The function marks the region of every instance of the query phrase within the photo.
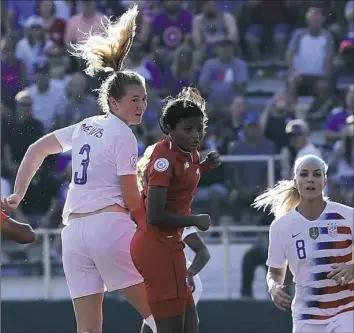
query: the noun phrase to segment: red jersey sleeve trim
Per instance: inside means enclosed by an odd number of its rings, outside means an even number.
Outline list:
[[[9,218],[9,216],[5,214],[5,213],[1,211],[1,216],[0,225]]]

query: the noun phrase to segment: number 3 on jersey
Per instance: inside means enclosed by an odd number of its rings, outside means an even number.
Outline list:
[[[299,260],[300,259],[305,259],[306,257],[305,244],[304,240],[297,240],[295,244],[296,244],[296,248]]]
[[[82,185],[86,184],[87,180],[87,170],[89,165],[90,159],[90,149],[91,149],[90,145],[86,144],[82,146],[79,152],[79,154],[83,156],[84,157],[81,162],[82,169],[80,178],[79,176],[79,172],[75,171],[74,176],[74,183],[78,185]]]

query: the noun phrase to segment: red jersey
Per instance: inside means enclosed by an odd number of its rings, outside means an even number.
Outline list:
[[[1,216],[0,225],[6,220],[10,217],[8,216],[3,212],[1,210]]]
[[[167,187],[166,210],[179,215],[189,215],[191,211],[191,206],[203,168],[200,163],[199,152],[192,153],[183,151],[172,141],[170,137],[166,136],[155,145],[150,161],[145,174],[145,184],[142,195],[146,209],[147,205],[147,194],[148,186],[156,186]],[[153,226],[148,226],[148,228],[152,228],[161,233],[170,235],[175,234],[182,236],[183,228],[171,229],[166,228],[160,229]],[[168,220],[165,225],[168,226]]]

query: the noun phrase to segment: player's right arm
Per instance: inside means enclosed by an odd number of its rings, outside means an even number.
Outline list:
[[[76,125],[70,126],[48,134],[29,146],[24,156],[17,173],[14,188],[14,193],[4,200],[5,209],[15,210],[22,200],[33,177],[47,156],[59,153],[71,149],[72,137],[73,131]]]
[[[274,303],[280,310],[284,311],[291,306],[292,297],[287,294],[283,291],[285,286],[283,285],[285,278],[287,266],[287,260],[286,256],[277,227],[277,223],[272,222],[269,233],[269,243],[267,264],[268,268],[268,272],[266,278],[269,292]]]
[[[168,189],[173,173],[174,156],[170,154],[165,157],[156,157],[152,159],[148,168],[147,181],[148,185],[147,204],[147,222],[150,224],[160,228],[177,228],[194,226],[203,231],[209,229],[210,223],[210,216],[206,214],[196,215],[180,215],[169,212],[166,208],[167,197]]]
[[[35,240],[35,234],[33,230],[30,225],[18,222],[7,216],[5,213],[1,212],[1,234],[4,235],[11,240],[15,242],[20,244],[24,244],[33,243]]]

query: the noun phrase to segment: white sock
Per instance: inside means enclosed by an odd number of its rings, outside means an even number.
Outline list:
[[[157,333],[157,329],[156,324],[152,315],[150,315],[150,316],[145,319],[144,318],[144,323],[147,325],[152,329],[153,333]]]

